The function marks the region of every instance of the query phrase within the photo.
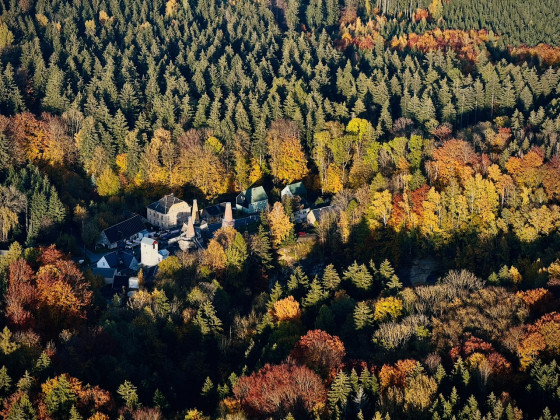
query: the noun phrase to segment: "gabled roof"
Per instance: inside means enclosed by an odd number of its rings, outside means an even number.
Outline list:
[[[321,217],[328,213],[334,212],[335,208],[332,206],[328,206],[320,208],[314,209],[310,211],[313,215],[314,216],[316,221],[320,221]]]
[[[100,276],[103,278],[114,278],[116,271],[114,268],[93,268],[92,271],[94,276]]]
[[[297,196],[299,196],[303,198],[306,198],[307,194],[307,192],[306,188],[302,182],[296,182],[285,187],[288,188],[292,195]]]
[[[110,243],[115,243],[122,239],[126,239],[146,229],[142,217],[139,215],[134,215],[134,216],[108,228],[103,231],[107,238]]]
[[[268,200],[268,197],[263,187],[259,186],[260,187],[251,188],[244,191],[240,193],[237,197],[236,202],[241,205],[245,207],[249,207],[249,204]]]
[[[150,204],[147,208],[155,211],[162,214],[167,214],[172,206],[179,203],[184,203],[184,201],[178,198],[172,194],[165,196],[159,200],[155,202]]]
[[[225,211],[225,207],[219,204],[218,204],[204,208],[204,210],[202,210],[211,216],[214,217],[222,216],[223,215]]]
[[[108,254],[104,255],[106,261],[111,268],[117,268],[121,264],[126,267],[129,267],[132,262],[134,255],[129,251],[124,250],[122,251],[114,251]]]

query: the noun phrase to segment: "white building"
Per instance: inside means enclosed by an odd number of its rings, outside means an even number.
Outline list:
[[[151,238],[143,238],[141,242],[141,265],[145,267],[151,267],[157,265],[162,261],[169,256],[169,252],[167,250],[163,250],[159,251],[159,247],[157,241]]]

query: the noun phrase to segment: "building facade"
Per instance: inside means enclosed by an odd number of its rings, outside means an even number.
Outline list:
[[[191,214],[191,206],[187,203],[171,194],[165,196],[161,199],[151,204],[147,208],[147,219],[150,224],[165,229],[181,226],[186,222]]]

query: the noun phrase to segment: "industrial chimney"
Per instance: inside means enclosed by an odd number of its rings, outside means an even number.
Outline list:
[[[222,223],[222,227],[234,227],[234,221],[232,211],[232,207],[231,202],[226,202],[226,206],[224,216]]]

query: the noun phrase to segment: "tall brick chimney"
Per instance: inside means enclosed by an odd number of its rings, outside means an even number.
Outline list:
[[[191,217],[192,215],[193,223],[196,224],[200,223],[200,216],[198,206],[197,199],[193,199],[192,212]]]
[[[193,217],[189,216],[187,224],[186,237],[187,240],[190,240],[194,238],[195,236],[195,231],[194,226]]]
[[[222,223],[222,227],[234,227],[234,222],[231,202],[226,202],[226,206],[224,216]]]

